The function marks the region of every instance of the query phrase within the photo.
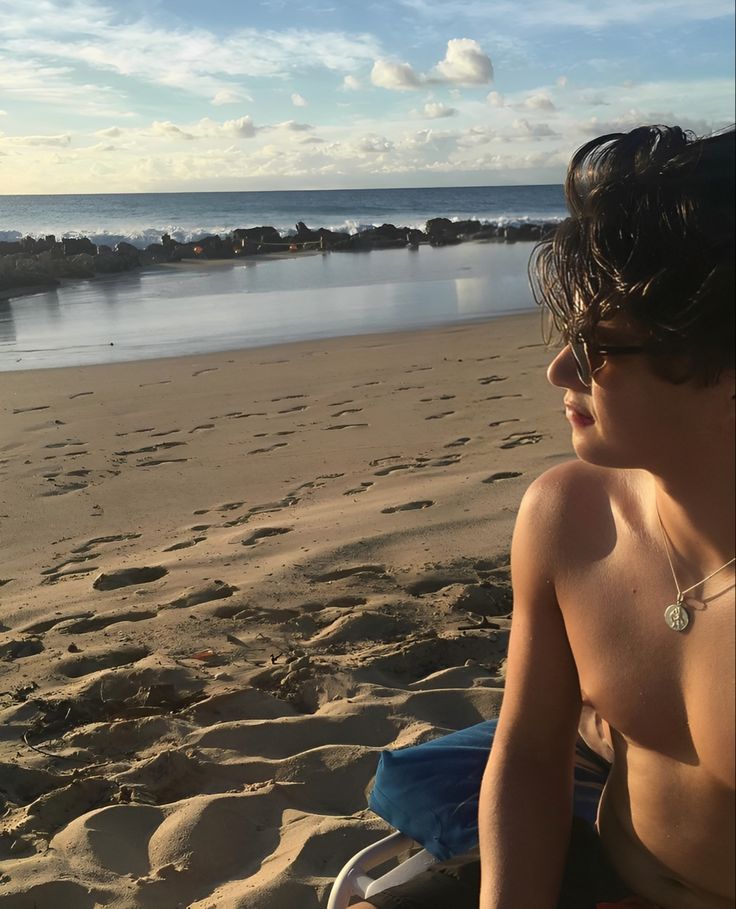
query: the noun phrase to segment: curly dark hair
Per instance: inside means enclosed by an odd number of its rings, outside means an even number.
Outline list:
[[[702,139],[677,127],[645,126],[626,133],[607,134],[588,142],[575,153],[568,168],[565,190],[570,215],[551,236],[537,245],[530,261],[530,278],[536,302],[547,309],[564,340],[575,334],[594,339],[596,324],[620,312],[645,333],[653,351],[674,356],[651,356],[655,371],[671,381],[695,380],[704,385],[715,383],[723,370],[734,368],[734,128]]]

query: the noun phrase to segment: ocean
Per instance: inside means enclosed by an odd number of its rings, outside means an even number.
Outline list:
[[[562,187],[558,185],[521,186],[262,192],[170,193],[0,196],[0,240],[16,240],[24,236],[88,236],[94,243],[112,245],[124,240],[140,247],[159,241],[164,232],[183,243],[206,235],[230,233],[234,229],[270,225],[283,232],[294,230],[297,220],[314,229],[320,227],[354,233],[363,228],[389,223],[399,226],[423,228],[428,218],[445,217],[456,220],[472,219],[497,223],[561,220],[566,214]]]
[[[291,341],[411,329],[480,320],[533,309],[526,269],[532,243],[470,242],[451,247],[329,253],[270,261],[254,259],[218,265],[204,263],[151,267],[89,281],[66,282],[52,291],[0,301],[0,371],[109,363],[261,346]],[[309,226],[352,231],[383,223],[422,228],[429,217],[472,218],[497,223],[553,221],[566,216],[561,186],[525,186],[387,190],[109,195],[0,196],[0,239],[16,239],[24,235],[87,236],[97,244],[126,241],[142,247],[168,233],[180,242],[212,234],[227,234],[235,228],[270,225],[285,232],[302,220]]]

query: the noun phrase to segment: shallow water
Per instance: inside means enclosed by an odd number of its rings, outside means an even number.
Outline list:
[[[291,341],[418,328],[487,318],[534,308],[525,273],[532,244],[468,243],[451,247],[390,250],[365,253],[331,253],[307,257],[212,266],[159,267],[91,281],[71,283],[50,292],[0,302],[0,371],[117,362],[253,347]]]

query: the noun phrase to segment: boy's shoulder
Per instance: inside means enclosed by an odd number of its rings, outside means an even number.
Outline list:
[[[545,552],[548,558],[553,560],[572,551],[577,557],[584,557],[591,544],[608,534],[620,518],[631,527],[648,523],[647,514],[651,478],[644,471],[604,468],[578,460],[570,460],[554,466],[543,473],[532,482],[524,494],[517,519],[517,530],[523,528],[536,542],[535,549]]]
[[[647,474],[641,470],[631,470],[602,467],[577,459],[571,459],[546,470],[531,483],[524,496],[524,502],[528,500],[536,507],[552,507],[565,510],[584,504],[588,509],[597,503],[612,505],[630,500],[641,500],[647,486]]]

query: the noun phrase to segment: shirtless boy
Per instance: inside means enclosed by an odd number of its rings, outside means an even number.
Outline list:
[[[571,216],[535,253],[533,271],[538,300],[550,311],[566,345],[548,367],[548,380],[562,390],[577,459],[549,470],[530,485],[519,511],[512,548],[514,611],[503,706],[480,792],[480,898],[477,859],[454,865],[444,878],[458,890],[436,889],[437,870],[354,909],[571,909],[621,905],[675,909],[726,909],[734,906],[734,476],[734,130],[699,140],[675,128],[649,127],[594,140],[575,153],[565,185]],[[585,884],[568,890],[577,839],[572,817],[572,771],[578,727],[585,740],[612,763],[592,836],[601,868],[583,865]]]

